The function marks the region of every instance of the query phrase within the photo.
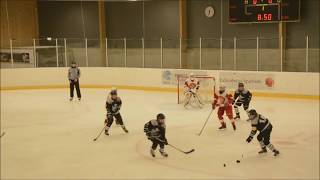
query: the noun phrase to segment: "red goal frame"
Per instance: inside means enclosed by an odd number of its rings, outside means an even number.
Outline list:
[[[176,75],[177,85],[177,102],[178,104],[182,103],[180,101],[180,90],[181,86],[184,86],[184,82],[188,77],[189,79],[189,76],[184,74],[180,74],[182,75]],[[204,76],[206,75],[198,76],[196,74],[195,78],[197,78],[199,80],[200,84],[200,89],[204,87],[201,86],[201,79],[212,79],[212,84],[213,86],[211,90],[212,96],[213,99],[213,96],[215,88],[216,83],[215,81],[215,77],[213,76]],[[180,81],[181,83],[183,80],[183,84],[180,85]]]

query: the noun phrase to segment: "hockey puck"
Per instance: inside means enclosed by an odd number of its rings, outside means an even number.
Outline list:
[[[223,164],[224,167],[226,167],[226,164]]]
[[[240,163],[240,160],[236,160],[237,163]]]

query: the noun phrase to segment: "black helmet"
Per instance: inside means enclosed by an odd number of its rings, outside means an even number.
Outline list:
[[[74,61],[71,62],[71,67],[76,67],[76,62]]]
[[[117,95],[117,89],[113,87],[111,90],[110,94],[113,95]]]
[[[164,119],[165,119],[165,115],[163,113],[159,113],[158,115],[157,113],[157,120]]]
[[[248,115],[250,120],[252,120],[258,115],[255,109],[252,109],[248,111]]]

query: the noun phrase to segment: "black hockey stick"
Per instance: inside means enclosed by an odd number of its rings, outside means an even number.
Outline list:
[[[93,139],[93,141],[96,141],[100,136],[107,126],[108,125],[105,125],[96,138]]]
[[[193,97],[197,99],[200,105],[205,105],[200,101],[200,100],[198,95],[195,93],[193,93]],[[202,106],[200,106],[200,107],[201,107]]]
[[[198,134],[200,136],[202,133],[211,115],[213,111],[213,109],[212,109],[209,114],[201,130]]]
[[[201,102],[197,93],[192,92],[193,97],[197,99],[199,102],[199,103],[203,105],[203,103]]]
[[[187,154],[191,153],[195,151],[195,149],[192,149],[188,151],[184,151],[174,146],[175,145],[168,144],[168,145],[177,150],[185,154]]]
[[[4,136],[5,134],[5,132],[3,132],[0,136],[0,138]]]
[[[177,150],[180,152],[185,153],[183,154],[188,154],[194,152],[195,150],[196,149],[192,149],[188,151],[184,151],[177,147],[168,143],[167,145],[168,145]],[[156,137],[155,138],[155,139],[163,143],[165,142],[160,139]]]

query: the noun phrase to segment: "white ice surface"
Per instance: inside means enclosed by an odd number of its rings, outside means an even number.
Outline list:
[[[202,109],[192,108],[186,110],[180,105],[176,104],[176,94],[140,91],[120,90],[119,94],[124,102],[121,111],[125,124],[131,133],[125,134],[120,127],[112,126],[109,138],[103,134],[95,143],[93,140],[103,127],[103,123],[105,116],[105,106],[106,91],[99,89],[82,89],[83,98],[80,102],[76,101],[68,102],[68,89],[51,90],[1,91],[1,132],[7,133],[1,139],[1,178],[34,178],[46,179],[50,178],[73,179],[85,178],[90,179],[96,178],[111,179],[119,178],[124,179],[174,179],[178,178],[199,179],[216,179],[227,178],[231,179],[250,178],[284,178],[307,179],[319,179],[319,101],[305,100],[287,100],[272,98],[253,98],[252,105],[257,111],[270,119],[274,127],[271,137],[271,141],[281,152],[280,156],[274,158],[271,152],[264,155],[256,154],[260,149],[256,138],[249,145],[245,141],[251,129],[250,124],[244,120],[246,116],[242,109],[243,120],[236,123],[238,128],[235,133],[227,120],[227,131],[217,131],[219,125],[215,113],[200,137],[196,135],[201,128],[210,110],[209,105]],[[185,150],[195,148],[195,152],[188,155],[183,154],[167,146],[166,149],[169,155],[167,159],[162,158],[157,150],[157,157],[153,158],[149,155],[150,143],[145,137],[143,130],[144,124],[160,112],[164,113],[167,117],[167,137],[169,142]],[[236,160],[242,162],[237,165]]]

